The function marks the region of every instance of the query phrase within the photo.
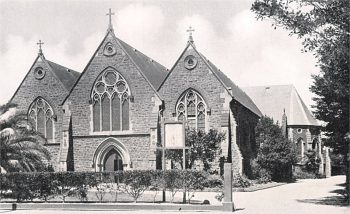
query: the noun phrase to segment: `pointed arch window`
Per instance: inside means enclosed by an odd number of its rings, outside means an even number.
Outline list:
[[[55,117],[54,112],[51,106],[44,98],[40,97],[37,97],[30,106],[29,109],[28,113],[28,117],[30,121],[33,125],[36,131],[37,131],[44,135],[49,142],[54,140],[54,125]]]
[[[176,109],[177,117],[178,121],[186,121],[189,128],[193,128],[193,129],[205,131],[206,125],[206,117],[205,113],[207,108],[203,98],[202,97],[199,93],[192,89],[189,89],[181,96],[176,105]]]
[[[116,71],[112,69],[108,69],[101,73],[97,79],[93,87],[91,95],[93,112],[93,132],[108,131],[116,131],[129,130],[129,105],[131,93],[128,85],[125,79],[121,74]]]

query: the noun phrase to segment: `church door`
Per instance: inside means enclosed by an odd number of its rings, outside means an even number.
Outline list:
[[[119,153],[114,149],[111,149],[107,154],[105,158],[103,166],[105,172],[106,171],[116,171],[123,170],[123,162],[121,157]]]

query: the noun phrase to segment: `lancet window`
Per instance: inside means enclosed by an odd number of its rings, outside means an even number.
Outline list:
[[[30,106],[29,108],[28,115],[29,121],[31,122],[35,129],[37,131],[44,135],[47,140],[53,140],[54,136],[54,113],[52,108],[48,102],[43,98],[41,97],[37,97]]]

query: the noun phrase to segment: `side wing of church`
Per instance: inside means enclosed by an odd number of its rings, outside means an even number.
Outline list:
[[[250,174],[250,160],[255,157],[257,150],[255,142],[255,127],[261,114],[259,110],[249,97],[197,50],[191,37],[187,46],[171,70],[159,89],[159,91],[164,100],[165,106],[163,114],[163,120],[168,121],[185,121],[188,127],[198,130],[208,131],[210,129],[215,129],[226,133],[226,140],[221,146],[222,152],[222,156],[227,157],[230,142],[232,151],[231,150],[234,171],[241,173]]]
[[[61,155],[62,137],[63,119],[62,102],[68,95],[70,90],[80,74],[74,70],[64,67],[46,59],[40,49],[39,53],[32,66],[29,70],[24,79],[10,101],[18,105],[17,107],[19,111],[28,114],[28,118],[33,124],[36,129],[46,137],[47,141],[46,145],[52,156],[52,165],[57,166]]]
[[[271,117],[280,124],[285,135],[289,139],[296,145],[298,155],[300,159],[299,165],[302,165],[307,151],[311,150],[316,151],[321,161],[319,169],[319,174],[329,177],[331,173],[330,157],[328,148],[322,145],[321,138],[321,125],[313,116],[301,98],[293,85],[272,85],[270,86],[256,86],[244,88],[248,95],[252,98],[264,115]]]
[[[142,169],[157,169],[157,146],[162,143],[160,137],[165,134],[161,124],[168,121],[184,122],[188,128],[206,131],[215,129],[226,133],[226,140],[221,144],[222,156],[232,155],[233,167],[236,172],[250,175],[250,160],[256,156],[255,127],[261,114],[254,102],[221,71],[197,50],[191,36],[184,50],[170,71],[155,61],[116,37],[111,24],[108,31],[87,65],[81,74],[47,60],[41,51],[24,80],[11,100],[18,105],[21,110],[28,112],[28,116],[36,125],[37,130],[45,135],[48,140],[47,146],[52,154],[52,163],[56,171],[108,171]]]

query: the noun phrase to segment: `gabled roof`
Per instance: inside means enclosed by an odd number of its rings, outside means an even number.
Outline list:
[[[230,92],[234,99],[240,103],[254,113],[259,116],[262,116],[262,113],[250,97],[242,90],[228,77],[219,69],[211,62],[205,58],[202,54],[200,54],[204,59],[212,70],[222,82],[225,86],[227,88],[231,88]]]
[[[78,83],[80,79],[84,74],[100,48],[110,33],[116,41],[121,45],[121,47],[136,65],[139,69],[142,75],[154,90],[157,96],[161,99],[161,97],[158,92],[157,89],[160,84],[167,74],[167,69],[163,66],[157,62],[138,51],[123,41],[116,37],[112,29],[108,29],[106,34],[87,64],[81,74],[72,86],[67,97],[63,100],[62,105],[66,101],[72,92],[74,88]]]
[[[133,60],[141,70],[141,71],[156,90],[158,88],[168,73],[168,69],[159,63],[152,59],[147,56],[141,52],[132,47],[128,44],[118,38],[117,39],[123,47],[123,48],[127,53]]]
[[[311,113],[301,98],[293,85],[272,85],[270,86],[263,86],[249,87],[243,88],[246,92],[254,101],[262,112],[266,115],[272,117],[276,122],[277,120],[281,124],[282,117],[284,110],[287,116],[287,125],[299,125],[316,126],[320,126],[317,120],[313,117]]]
[[[38,55],[27,73],[11,98],[9,102],[12,102],[13,99],[21,87],[32,69],[38,60],[40,60],[45,63],[57,78],[58,80],[67,91],[68,93],[73,86],[78,78],[80,74],[80,73],[77,72],[60,65],[52,62],[46,59],[42,53],[38,54]],[[67,70],[67,69],[71,71],[71,74],[66,74]]]
[[[163,81],[160,85],[158,89],[159,90],[170,75],[173,71],[178,63],[178,62],[186,52],[189,47],[191,46],[195,52],[199,55],[213,73],[214,75],[224,87],[232,97],[234,99],[237,101],[246,108],[261,118],[262,114],[258,108],[250,98],[236,85],[221,71],[213,64],[208,60],[198,51],[193,43],[194,42],[188,42],[188,43],[178,59],[164,79]],[[233,90],[229,90],[230,87]]]
[[[80,75],[80,73],[78,72],[50,61],[48,60],[46,60],[51,69],[55,74],[57,77],[63,84],[67,91],[70,91],[76,81]]]

